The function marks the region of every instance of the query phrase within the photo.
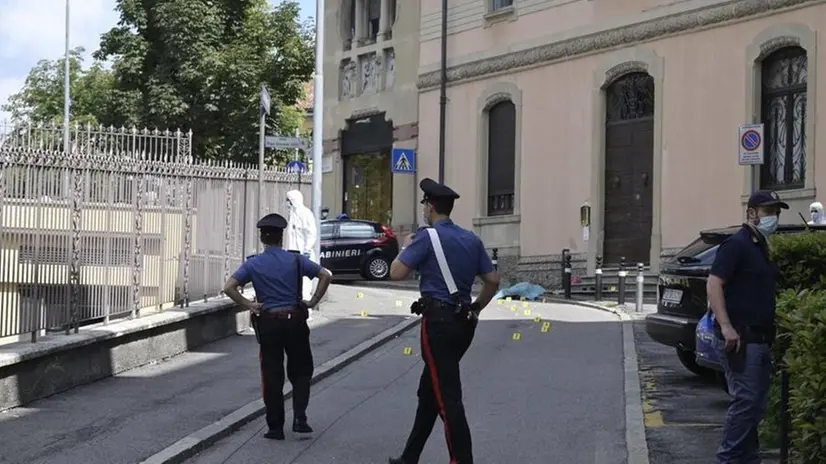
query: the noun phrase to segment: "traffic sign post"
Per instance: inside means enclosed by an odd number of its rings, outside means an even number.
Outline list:
[[[303,138],[297,137],[269,136],[265,136],[265,147],[272,149],[298,149],[306,151],[309,151],[310,148]]]
[[[764,134],[764,124],[747,124],[739,126],[739,134],[738,143],[739,151],[738,161],[739,165],[762,165],[764,162],[764,150],[763,146]]]
[[[405,173],[412,174],[416,172],[416,152],[412,149],[395,148],[392,150],[391,163],[391,169],[393,173]]]

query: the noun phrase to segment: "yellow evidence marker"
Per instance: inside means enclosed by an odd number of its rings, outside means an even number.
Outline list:
[[[512,301],[512,297],[507,297],[506,296],[505,301],[510,302]]]
[[[537,323],[542,321],[540,316],[536,316],[534,320],[536,321],[534,322],[538,322]]]
[[[525,300],[522,304],[523,309],[524,308],[526,308],[530,307],[530,303],[526,301]]]
[[[518,341],[521,339],[521,334],[518,332],[517,332],[513,334],[513,340]]]
[[[497,300],[497,304],[500,305],[502,305],[504,302],[504,300],[500,298],[500,299]]]
[[[529,316],[531,315],[531,311],[530,309],[526,309],[525,311],[524,309],[524,314],[525,316]]]
[[[402,307],[403,305],[403,304],[401,300],[396,300],[395,305],[396,303],[396,307]]]
[[[362,299],[364,298],[364,294],[361,292],[357,292],[356,297],[356,299]]]
[[[512,305],[514,306],[511,306],[511,309],[514,313],[515,312],[519,309],[518,308],[516,305]]]
[[[365,311],[361,311],[360,315],[362,316],[360,317],[367,317],[368,315],[369,314]]]
[[[551,327],[551,323],[549,322],[544,322],[541,329],[541,332],[547,332],[549,331]]]
[[[405,347],[404,350],[404,355],[411,355],[412,353],[412,348],[410,347]]]

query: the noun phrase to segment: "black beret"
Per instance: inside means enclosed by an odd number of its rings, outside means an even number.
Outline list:
[[[446,185],[439,183],[430,178],[424,178],[420,183],[420,188],[424,194],[421,204],[430,199],[456,199],[460,198],[460,195]]]
[[[257,228],[261,229],[265,228],[270,229],[285,229],[288,224],[287,220],[282,216],[276,213],[272,213],[265,216],[259,220],[257,224]]]

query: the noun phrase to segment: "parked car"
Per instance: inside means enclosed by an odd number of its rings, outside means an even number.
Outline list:
[[[645,321],[646,331],[653,340],[662,344],[674,347],[681,363],[690,371],[698,375],[711,378],[716,377],[721,368],[718,361],[715,369],[710,361],[704,359],[698,363],[697,348],[697,324],[708,311],[708,304],[706,294],[706,283],[710,268],[713,263],[719,244],[732,234],[739,230],[741,226],[732,226],[724,228],[702,231],[697,239],[683,249],[667,262],[663,264],[658,281],[658,293],[657,312],[647,316]],[[780,225],[776,233],[800,233],[808,227],[803,224],[797,225]],[[826,226],[807,226],[812,229],[826,230]]]
[[[388,278],[390,265],[399,252],[399,246],[398,239],[389,227],[375,222],[353,219],[322,220],[320,234],[321,264],[332,271],[335,276],[350,275],[356,275],[371,280],[383,280]]]

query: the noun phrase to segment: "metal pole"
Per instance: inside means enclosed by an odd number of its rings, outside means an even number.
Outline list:
[[[644,263],[637,263],[637,269],[638,273],[636,277],[636,312],[641,312],[643,308],[643,302],[644,280]]]
[[[790,378],[785,366],[783,365],[780,372],[781,378],[781,389],[780,393],[781,399],[780,444],[780,464],[787,464],[789,455],[789,434],[790,430],[789,409]]]
[[[627,272],[625,269],[625,257],[621,257],[620,262],[618,276],[618,305],[622,306],[625,304],[626,292],[626,282]]]
[[[263,217],[263,206],[264,184],[264,173],[265,169],[264,164],[265,140],[265,135],[266,113],[261,108],[259,139],[259,158],[258,162],[259,166],[258,187],[257,204],[257,220]],[[256,240],[256,253],[260,253],[261,246],[260,241]]]
[[[446,108],[447,100],[446,93],[447,71],[447,35],[448,13],[448,0],[442,0],[441,47],[441,67],[440,90],[439,151],[439,182],[444,183],[445,159],[446,118]]]
[[[312,192],[312,210],[316,223],[316,230],[320,232],[321,226],[322,189],[323,139],[323,69],[324,47],[324,30],[325,0],[316,0],[316,31],[315,54],[314,97],[313,117]],[[320,263],[320,240],[316,240],[314,247],[314,255]]]
[[[492,262],[494,269],[494,270],[498,272],[498,248],[493,248],[492,251]]]
[[[595,301],[602,301],[603,272],[602,265],[602,257],[597,255],[596,259],[595,280]]]
[[[71,149],[70,114],[70,52],[70,0],[65,0],[65,38],[64,89],[64,151],[65,157],[69,155]]]
[[[572,263],[571,265],[572,258],[569,252],[564,255],[563,260],[563,273],[564,279],[563,283],[564,289],[564,295],[565,299],[571,299],[572,283]]]

